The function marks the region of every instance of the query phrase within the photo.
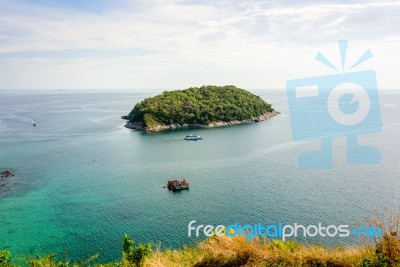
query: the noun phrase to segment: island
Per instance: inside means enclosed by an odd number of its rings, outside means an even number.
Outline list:
[[[193,87],[183,90],[166,91],[156,96],[145,99],[135,105],[129,114],[120,118],[128,120],[126,127],[132,129],[148,132],[156,132],[170,129],[187,128],[206,128],[235,125],[245,123],[260,122],[279,114],[279,112],[275,111],[270,104],[266,102],[258,96],[232,85],[226,86],[215,86],[210,85],[199,87]]]

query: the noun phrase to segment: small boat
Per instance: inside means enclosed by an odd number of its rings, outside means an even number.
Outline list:
[[[33,126],[37,126],[38,125],[34,122],[33,121]]]
[[[187,136],[183,139],[188,140],[201,140],[203,139],[202,136],[201,136],[197,134],[192,134],[188,135],[185,135]]]
[[[167,187],[170,190],[175,191],[189,189],[189,183],[185,180],[187,179],[182,179],[184,180],[168,180]]]

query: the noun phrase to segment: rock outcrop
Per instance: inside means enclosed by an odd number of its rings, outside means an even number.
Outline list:
[[[12,171],[8,170],[3,170],[5,171],[0,172],[0,178],[5,178],[10,177],[15,175]]]
[[[281,113],[274,111],[272,112],[268,112],[257,117],[253,117],[248,119],[243,120],[223,121],[218,121],[212,122],[206,125],[200,124],[182,124],[157,125],[150,127],[145,127],[140,123],[133,123],[128,121],[125,126],[127,128],[145,132],[155,132],[174,129],[187,128],[210,128],[219,127],[230,126],[247,123],[260,122],[268,119],[272,117],[276,116]]]

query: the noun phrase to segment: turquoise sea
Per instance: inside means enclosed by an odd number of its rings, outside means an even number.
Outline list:
[[[101,262],[120,258],[122,237],[127,232],[138,242],[160,242],[163,247],[177,248],[198,240],[187,238],[187,225],[192,219],[198,224],[264,223],[339,224],[361,225],[374,209],[399,208],[400,198],[399,156],[400,148],[400,91],[380,91],[383,131],[359,137],[360,142],[374,146],[382,152],[382,162],[378,165],[346,165],[346,144],[345,137],[334,140],[334,168],[330,170],[300,170],[296,161],[300,154],[318,146],[320,142],[293,142],[285,90],[267,90],[251,91],[271,103],[282,114],[264,122],[231,127],[200,130],[183,130],[146,134],[126,129],[120,116],[128,113],[138,101],[158,93],[157,91],[0,91],[0,169],[13,169],[17,175],[0,184],[0,249],[8,249],[16,256],[66,251],[71,259],[82,260],[98,252]],[[190,190],[175,193],[163,188],[167,179],[186,177],[191,185]],[[362,242],[357,238],[298,238],[305,242],[332,245]],[[205,140],[194,142],[183,141],[183,136],[194,132],[203,136]],[[32,120],[38,123],[37,127],[32,127]]]

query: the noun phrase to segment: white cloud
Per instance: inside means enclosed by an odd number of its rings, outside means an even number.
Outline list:
[[[102,7],[100,11],[41,6],[19,1],[3,1],[0,6],[0,88],[179,88],[205,84],[236,84],[246,88],[283,88],[286,80],[302,75],[321,74],[326,70],[313,60],[315,53],[322,49],[332,49],[332,57],[337,57],[336,40],[349,39],[351,45],[356,44],[362,51],[370,48],[377,51],[375,61],[383,76],[388,77],[381,85],[385,87],[396,87],[400,85],[392,73],[400,66],[394,56],[399,53],[400,35],[398,28],[400,24],[400,2],[386,1],[363,3],[321,3],[304,5],[281,3],[265,4],[265,1],[249,1],[239,4],[226,1],[120,1],[118,6]]]

